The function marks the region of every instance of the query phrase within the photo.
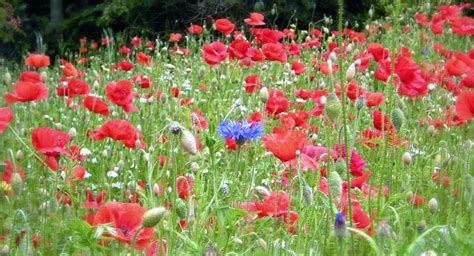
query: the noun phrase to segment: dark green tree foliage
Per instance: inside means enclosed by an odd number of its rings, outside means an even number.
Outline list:
[[[337,16],[337,2],[330,0],[250,0],[197,0],[192,1],[178,0],[78,0],[74,1],[54,0],[0,0],[0,27],[1,53],[4,58],[17,60],[28,51],[36,51],[38,47],[50,54],[63,54],[62,49],[69,47],[76,48],[78,39],[85,36],[90,40],[99,41],[105,28],[109,28],[116,33],[120,32],[125,36],[132,36],[139,35],[151,37],[172,32],[183,32],[190,23],[201,24],[210,18],[217,18],[226,17],[239,25],[248,16],[249,12],[256,11],[263,13],[266,17],[267,23],[280,29],[287,27],[291,23],[297,23],[299,27],[314,26],[325,16]],[[363,22],[366,18],[373,1],[354,1],[346,0],[345,13],[347,20],[354,24]],[[12,17],[17,17],[22,23],[18,26],[12,25]],[[41,35],[45,47],[38,44],[38,35]],[[63,11],[50,10],[57,7],[62,5]],[[382,15],[384,10],[380,8],[376,10]],[[59,49],[56,53],[52,49]]]

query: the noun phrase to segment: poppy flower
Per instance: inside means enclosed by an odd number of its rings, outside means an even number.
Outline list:
[[[241,39],[236,39],[231,42],[228,51],[229,49],[229,58],[233,59],[235,58],[239,59],[243,59],[249,57],[248,52],[249,48],[251,47],[251,43]]]
[[[263,45],[262,50],[263,53],[266,58],[271,61],[278,61],[284,64],[287,62],[287,56],[283,45],[276,43],[268,43]]]
[[[131,39],[131,44],[135,47],[133,48],[138,48],[141,44],[142,40],[138,37],[136,36]]]
[[[143,216],[147,209],[142,207],[138,204],[134,203],[108,202],[99,207],[93,219],[92,225],[95,226],[103,224],[111,224],[116,231],[112,234],[106,234],[106,236],[115,238],[117,241],[131,245],[133,237],[141,226]],[[136,235],[135,244],[136,249],[143,250],[147,247],[148,243],[153,239],[154,232],[154,228],[144,228]]]
[[[370,43],[367,47],[367,52],[373,56],[374,60],[378,62],[383,59],[385,59],[389,57],[389,51],[382,46],[381,44],[377,43]]]
[[[196,110],[195,111],[191,111],[190,116],[191,122],[195,130],[199,131],[207,129],[208,129],[209,125],[207,120],[206,120],[204,116],[202,116],[200,112]]]
[[[94,200],[94,198],[91,191],[87,190],[83,191],[85,192],[87,201],[83,203],[84,208],[89,209],[97,209],[101,204],[103,199],[106,194],[105,190],[99,193],[98,194]]]
[[[289,102],[285,97],[279,96],[275,96],[273,97],[269,97],[265,105],[265,111],[270,114],[277,115],[285,111],[289,108]]]
[[[223,61],[227,58],[228,54],[226,45],[218,41],[216,41],[209,44],[204,44],[202,48],[201,55],[206,63],[210,65],[214,65],[219,63]]]
[[[126,80],[121,80],[117,82],[111,82],[106,85],[105,91],[107,99],[111,102],[123,108],[124,112],[133,112],[138,110],[138,108],[132,105],[132,102],[135,97],[138,96],[138,93],[132,91],[133,86],[132,83]]]
[[[18,102],[39,101],[47,98],[48,94],[48,89],[46,85],[40,82],[26,82],[20,81],[13,84],[13,94],[7,93],[4,94],[4,98],[6,102],[10,104]]]
[[[22,180],[25,178],[25,174],[23,170],[23,169],[18,166],[16,166],[15,170],[13,170],[13,166],[11,162],[8,160],[4,160],[3,163],[6,164],[6,167],[2,175],[2,181],[7,182],[5,183],[10,184],[11,180],[11,175],[12,177],[13,172],[17,172]]]
[[[258,74],[254,74],[249,76],[248,76],[244,78],[245,83],[244,88],[246,93],[250,93],[254,92],[254,91],[256,87],[260,87],[263,85],[260,83],[258,83],[258,78],[259,78]]]
[[[149,65],[149,61],[151,58],[151,56],[147,55],[146,54],[142,52],[138,52],[136,55],[137,60],[137,64]]]
[[[105,102],[94,96],[86,96],[83,101],[82,106],[87,109],[95,113],[103,115],[108,117],[109,115],[109,110],[107,105]]]
[[[68,86],[69,92],[71,96],[76,95],[85,95],[90,93],[90,89],[87,83],[78,79],[73,78],[68,82]]]
[[[224,19],[217,19],[214,23],[214,25],[215,29],[227,36],[228,35],[234,30],[235,25],[232,23],[227,19],[223,18]]]
[[[276,30],[265,28],[254,28],[250,29],[250,31],[256,38],[255,42],[260,44],[275,43],[279,43],[280,39],[281,39],[286,36],[285,35],[284,33],[278,30]]]
[[[64,148],[69,142],[70,138],[68,134],[51,128],[45,127],[47,128],[37,128],[33,129],[31,137],[32,144],[34,148],[43,154],[46,158],[46,163],[52,170],[56,170],[58,166],[57,157],[62,154],[67,156],[67,149]]]
[[[11,121],[12,121],[14,117],[9,107],[1,107],[0,110],[0,133],[3,133],[6,128],[10,122]]]
[[[264,135],[262,138],[262,142],[265,149],[271,152],[279,159],[283,162],[286,162],[295,158],[296,158],[296,151],[302,149],[306,142],[305,138],[307,134],[303,131],[297,130],[278,130],[271,134]]]
[[[201,34],[203,30],[203,27],[199,25],[192,25],[190,26],[189,26],[187,30],[191,33],[197,35]]]
[[[120,70],[127,71],[131,70],[134,66],[133,63],[123,60],[121,61],[117,64],[113,66],[114,69],[118,69]]]
[[[265,25],[264,18],[264,17],[262,14],[254,12],[252,12],[251,14],[250,12],[250,17],[245,19],[244,20],[245,23],[251,26],[258,26]]]
[[[371,107],[377,106],[383,103],[384,101],[384,95],[383,93],[375,92],[366,92],[365,95],[365,100],[366,106],[370,108]]]
[[[77,165],[79,166],[76,166],[72,169],[71,174],[72,180],[76,181],[83,180],[85,176],[86,172],[86,170],[83,166]]]
[[[462,91],[458,96],[456,103],[456,115],[462,120],[468,120],[474,117],[474,91]]]
[[[177,175],[176,186],[176,190],[178,194],[178,195],[181,199],[185,199],[188,198],[189,195],[192,194],[193,186],[193,180],[189,177],[183,175],[179,175],[178,177]]]
[[[23,82],[39,83],[42,82],[41,75],[42,74],[32,71],[24,71],[20,73],[20,75],[19,80]]]
[[[30,67],[34,67],[38,69],[45,67],[48,67],[50,64],[50,60],[49,56],[42,54],[35,54],[31,53],[25,60],[25,65],[29,66]]]
[[[304,64],[295,60],[292,60],[292,63],[291,68],[293,72],[297,75],[298,75],[306,71],[307,70]]]
[[[107,137],[109,137],[117,141],[121,141],[127,147],[131,148],[135,148],[138,141],[142,150],[145,146],[144,142],[142,141],[140,132],[135,129],[132,124],[125,120],[107,120],[102,124],[100,128],[94,131],[92,135],[92,140],[102,140]]]
[[[119,49],[119,53],[128,55],[129,54],[131,53],[131,49],[125,46],[123,46]]]
[[[460,60],[456,58],[452,58],[448,60],[447,60],[444,66],[445,69],[448,74],[454,76],[460,76],[467,72],[469,68],[467,64],[461,60]]]
[[[392,130],[394,127],[392,122],[390,125],[390,127],[389,128],[388,121],[388,116],[382,113],[381,111],[377,110],[373,110],[372,112],[373,120],[373,124],[376,129],[382,131],[382,126],[383,126],[383,130]],[[382,123],[382,115],[383,117],[383,125]]]
[[[179,42],[181,40],[182,36],[180,33],[171,33],[169,37],[169,42]]]

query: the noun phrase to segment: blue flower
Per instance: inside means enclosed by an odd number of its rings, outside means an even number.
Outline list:
[[[246,141],[255,139],[261,136],[263,132],[263,125],[259,123],[255,123],[253,122],[249,124],[247,120],[241,121],[222,121],[217,129],[220,136],[224,138],[230,138],[235,140],[237,144],[241,145]]]
[[[339,238],[343,238],[346,234],[346,225],[343,214],[341,213],[337,213],[336,216],[335,220],[334,227],[335,236]]]
[[[429,53],[428,50],[424,49],[423,49],[419,52],[424,55],[425,55]]]

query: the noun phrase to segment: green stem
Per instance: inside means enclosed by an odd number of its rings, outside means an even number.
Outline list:
[[[136,239],[138,235],[144,228],[145,227],[141,226],[140,227],[134,234],[131,241],[131,254],[132,256],[135,255],[134,253],[136,241]]]

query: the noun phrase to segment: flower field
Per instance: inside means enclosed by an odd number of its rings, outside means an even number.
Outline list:
[[[464,15],[471,8],[470,4],[404,7],[395,4],[392,15],[380,20],[370,20],[361,28],[346,27],[343,15],[336,21],[326,18],[305,29],[294,25],[279,30],[261,13],[250,13],[244,21],[233,21],[226,18],[209,19],[180,31],[155,38],[117,36],[107,30],[97,42],[85,36],[79,39],[77,48],[67,50],[65,56],[46,56],[41,49],[27,55],[19,65],[1,66],[0,135],[0,255],[444,255],[470,255],[474,247],[474,89],[474,19]]]

